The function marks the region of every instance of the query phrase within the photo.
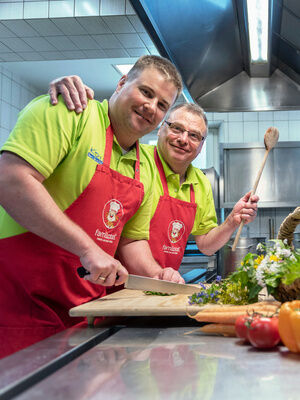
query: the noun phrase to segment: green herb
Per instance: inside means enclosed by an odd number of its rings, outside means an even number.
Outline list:
[[[171,296],[175,294],[172,294],[166,293],[151,291],[144,291],[144,294],[149,295],[165,296]]]

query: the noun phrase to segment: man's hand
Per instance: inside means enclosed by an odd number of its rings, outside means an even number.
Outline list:
[[[179,283],[185,283],[184,279],[182,277],[179,272],[170,267],[166,267],[168,268],[162,268],[161,272],[157,275],[153,277],[155,278],[172,282]]]
[[[96,246],[86,252],[80,258],[82,265],[91,273],[84,277],[84,279],[96,284],[99,284],[105,286],[122,285],[126,281],[128,274],[127,270],[124,268],[120,262],[109,255],[102,250],[96,245]]]
[[[49,89],[50,100],[52,105],[56,105],[58,101],[57,98],[59,93],[61,94],[68,109],[77,111],[75,113],[80,113],[86,108],[88,99],[92,100],[94,97],[94,91],[90,88],[84,84],[79,76],[74,75],[72,76],[67,76],[58,78],[50,82]]]
[[[237,226],[241,223],[242,219],[243,220],[245,225],[251,222],[256,218],[257,212],[257,202],[259,201],[259,197],[256,195],[251,196],[251,202],[248,202],[251,192],[249,192],[239,200],[235,205],[232,211],[229,216],[229,217],[233,223]]]

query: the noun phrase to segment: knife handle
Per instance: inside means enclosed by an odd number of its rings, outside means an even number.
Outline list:
[[[82,266],[81,266],[77,268],[77,274],[78,274],[80,278],[85,278],[83,277],[90,274],[90,272],[89,271]],[[116,275],[116,280],[120,279],[119,278],[119,276],[117,273]]]
[[[83,277],[90,274],[90,272],[89,271],[82,266],[81,266],[77,268],[77,274],[78,274],[80,278],[85,278]]]

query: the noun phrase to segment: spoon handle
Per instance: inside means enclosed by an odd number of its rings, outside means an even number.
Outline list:
[[[248,203],[252,202],[251,201],[251,196],[255,194],[260,179],[270,150],[268,149],[266,149],[264,156],[264,158],[260,168],[257,174],[257,176],[255,182],[248,200]],[[241,234],[242,229],[244,225],[244,220],[242,220],[239,226],[239,228],[235,237],[235,239],[232,247],[232,251],[235,251]]]

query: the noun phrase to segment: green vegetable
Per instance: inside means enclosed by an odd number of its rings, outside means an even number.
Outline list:
[[[171,296],[175,294],[172,294],[166,293],[151,291],[144,291],[144,294],[149,295],[165,296]]]

